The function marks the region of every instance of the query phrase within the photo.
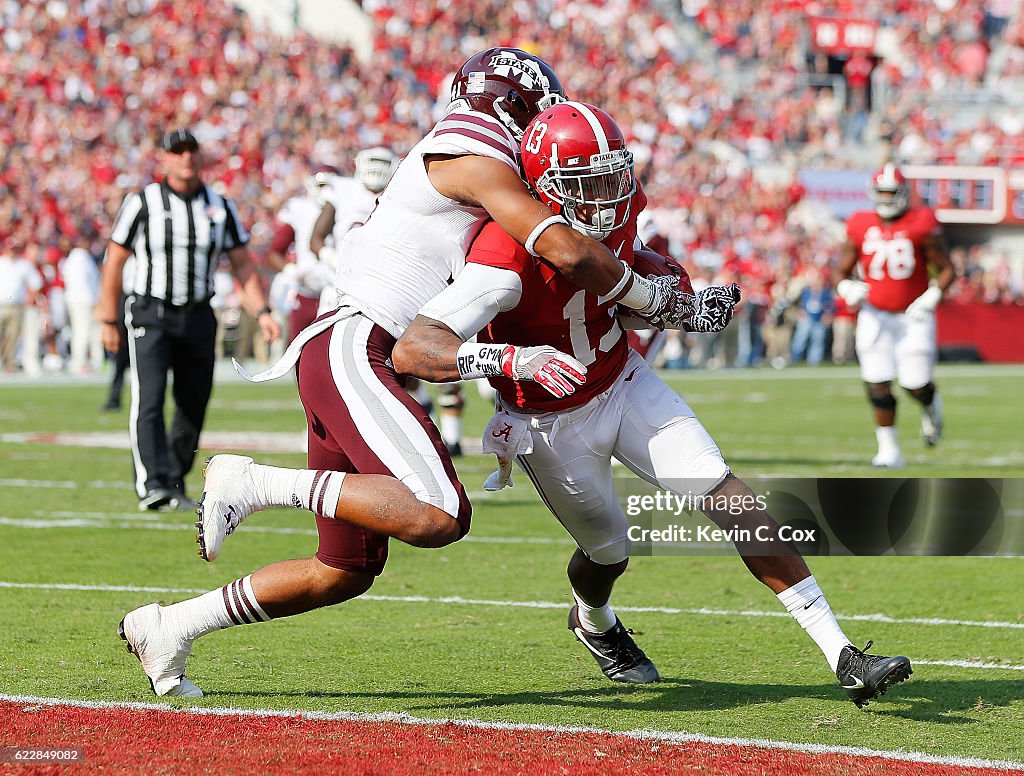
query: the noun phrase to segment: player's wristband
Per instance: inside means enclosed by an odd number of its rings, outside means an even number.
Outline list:
[[[466,342],[459,347],[456,357],[456,364],[462,380],[477,379],[494,376],[504,376],[502,365],[502,359],[505,352],[510,346],[503,344],[487,344]]]
[[[265,314],[272,314],[272,310],[269,306],[265,306],[257,312],[256,316],[257,320]]]
[[[632,270],[625,262],[620,260],[624,270],[623,274],[615,286],[606,293],[598,297],[598,304],[604,304],[611,300],[618,301],[618,298],[631,282],[635,274]]]
[[[535,250],[535,244],[546,229],[552,225],[559,223],[568,226],[567,221],[561,216],[553,215],[540,222],[531,232],[524,244],[526,251],[534,256],[538,256]]]
[[[618,301],[618,303],[642,313],[649,313],[653,312],[658,297],[655,284],[648,279],[630,270],[633,282]]]

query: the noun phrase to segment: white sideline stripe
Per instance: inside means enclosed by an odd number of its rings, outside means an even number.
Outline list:
[[[96,517],[99,513],[58,512],[36,512],[37,519],[0,516],[0,525],[29,529],[83,528],[115,528],[121,530],[196,531],[194,523],[155,522],[168,513],[123,513],[102,516],[129,519],[131,522],[118,522]],[[466,536],[460,542],[492,544],[531,544],[572,546],[571,540],[548,537],[504,537]],[[317,536],[317,529],[259,526],[246,524],[246,533]]]
[[[550,725],[462,719],[417,717],[403,712],[368,713],[347,711],[321,712],[296,709],[275,710],[222,707],[175,707],[167,703],[92,701],[22,695],[0,694],[0,701],[29,706],[65,706],[96,710],[162,711],[174,714],[262,718],[299,718],[308,720],[398,724],[412,726],[452,725],[464,728],[482,730],[514,731],[606,736],[643,741],[656,741],[674,744],[699,744],[781,750],[808,754],[882,758],[887,760],[968,768],[984,768],[1012,771],[1024,768],[1024,762],[1005,760],[991,760],[977,757],[936,755],[922,752],[899,750],[877,750],[864,747],[835,746],[754,738],[720,737],[703,734],[642,729],[618,731],[592,727]]]
[[[1018,665],[976,661],[954,660],[944,661],[938,660],[934,661],[928,660],[913,660],[914,665],[928,665],[967,668],[988,669],[1001,669],[1019,671],[1024,671],[1024,665]]]
[[[409,603],[424,603],[542,609],[564,609],[569,605],[565,602],[470,599],[457,596],[441,597],[411,596],[396,596],[365,594],[352,600]],[[834,614],[838,620],[874,622],[897,624],[945,625],[1005,629],[1024,629],[1024,623],[989,621],[975,621],[934,618],[896,618],[882,614],[856,615]],[[614,610],[626,612],[708,616],[791,618],[787,612],[772,612],[756,610],[721,610],[705,608],[686,608],[627,606],[616,606]],[[209,591],[200,589],[168,588],[52,583],[19,583],[0,581],[0,588],[47,589],[59,589],[89,591],[142,592],[181,592],[204,593]],[[999,664],[991,664],[997,667],[1006,667]]]
[[[47,489],[51,488],[68,489],[77,489],[81,487],[100,489],[120,489],[130,487],[131,483],[124,481],[93,481],[82,483],[72,480],[39,480],[17,479],[0,479],[0,487],[26,487]]]

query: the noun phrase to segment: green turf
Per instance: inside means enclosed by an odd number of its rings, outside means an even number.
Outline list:
[[[441,550],[416,550],[393,543],[391,562],[370,595],[557,603],[558,608],[504,607],[455,603],[360,600],[302,617],[224,631],[197,642],[188,675],[209,693],[202,705],[405,712],[416,715],[690,732],[1024,760],[1024,671],[921,665],[911,681],[862,712],[844,699],[817,649],[790,618],[622,612],[667,681],[639,689],[609,684],[564,627],[569,596],[563,570],[573,547],[519,474],[515,489],[490,496],[478,492],[491,462],[470,456],[458,465],[475,502],[474,529],[467,540]],[[312,521],[305,513],[275,509],[253,518],[231,538],[216,564],[197,559],[189,515],[138,516],[131,487],[128,454],[122,450],[0,440],[0,582],[212,589],[273,560],[307,555],[316,547]],[[669,378],[701,416],[738,474],[872,476],[870,414],[853,370],[727,373],[672,373]],[[113,632],[123,612],[152,600],[171,602],[189,594],[0,588],[0,688],[6,693],[114,700],[152,700],[142,673]],[[810,563],[837,613],[1024,623],[1024,560],[1017,558],[816,558]],[[939,382],[946,398],[949,437],[930,451],[915,438],[917,413],[908,401],[901,403],[901,438],[912,465],[901,476],[1024,476],[1024,417],[1019,368],[945,367]],[[616,592],[617,605],[778,612],[779,604],[734,557],[674,558],[636,558]],[[1019,629],[842,621],[850,638],[922,660],[963,660],[1024,665],[1024,631]],[[102,385],[0,386],[0,433],[123,431],[127,415],[98,415]],[[208,430],[298,431],[303,426],[291,383],[255,386],[226,381],[217,386],[207,425]],[[480,430],[486,418],[485,403],[471,392],[467,428]],[[259,455],[268,462],[299,466],[299,454]],[[201,488],[197,469],[189,483],[194,493]],[[502,544],[495,538],[534,540]]]

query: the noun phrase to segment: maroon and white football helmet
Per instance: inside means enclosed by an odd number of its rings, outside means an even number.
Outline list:
[[[909,186],[907,181],[894,163],[887,163],[871,177],[870,192],[876,211],[881,218],[888,220],[896,219],[905,213],[909,207]]]
[[[537,113],[566,99],[562,85],[550,66],[539,58],[522,50],[511,48],[492,48],[479,53],[468,59],[456,73],[452,84],[450,110],[457,109],[462,103],[474,110],[493,116],[506,126],[517,140],[521,139],[526,126]]]
[[[340,172],[336,167],[329,165],[324,164],[316,166],[305,182],[306,194],[315,201],[322,208],[325,202],[322,192],[322,190],[331,184],[333,180],[340,177]]]
[[[595,106],[571,101],[561,103],[541,112],[529,125],[521,143],[522,167],[528,184],[540,199],[578,231],[594,239],[602,240],[629,221],[631,200],[636,191],[632,153],[628,150],[621,130],[608,114]]]

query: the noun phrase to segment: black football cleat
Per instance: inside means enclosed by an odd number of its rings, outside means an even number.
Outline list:
[[[913,674],[910,659],[904,656],[889,657],[869,654],[848,644],[841,653],[836,674],[841,685],[848,696],[859,708],[864,708],[870,701],[883,695],[893,686],[907,680]],[[864,648],[865,651],[872,646],[873,642],[869,641]]]
[[[660,681],[660,675],[653,663],[637,645],[631,637],[632,631],[625,629],[618,617],[613,628],[604,633],[596,634],[585,631],[580,624],[577,606],[573,606],[569,613],[568,627],[590,652],[605,675],[612,681],[630,683],[650,683]]]

